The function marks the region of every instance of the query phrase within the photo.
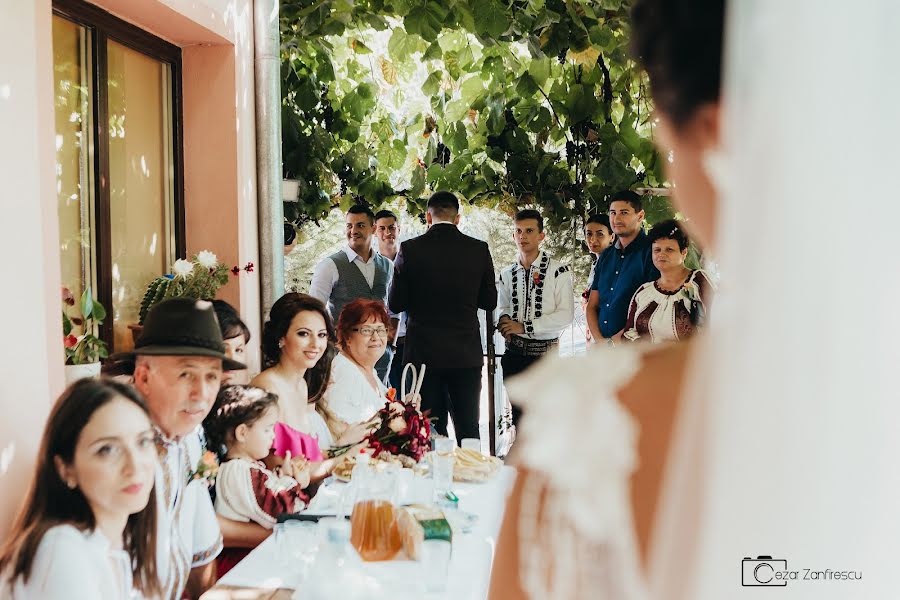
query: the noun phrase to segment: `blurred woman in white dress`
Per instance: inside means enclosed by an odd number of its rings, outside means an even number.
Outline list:
[[[648,597],[646,567],[660,505],[660,493],[685,379],[698,339],[676,344],[597,347],[585,357],[545,360],[508,387],[509,394],[527,406],[515,458],[521,470],[508,505],[495,559],[491,590],[491,599],[581,598],[595,600],[638,600]],[[724,0],[642,0],[634,4],[634,49],[650,73],[659,125],[655,131],[674,153],[668,176],[677,184],[674,200],[701,244],[714,252],[715,192],[702,163],[702,156],[718,144],[718,112]],[[573,448],[573,436],[592,441],[588,448]]]
[[[827,581],[788,581],[791,599],[886,598],[896,596],[895,565],[900,549],[900,482],[895,463],[900,450],[895,351],[900,315],[894,306],[899,290],[893,237],[875,233],[875,218],[891,224],[900,218],[900,204],[886,197],[875,173],[891,173],[898,163],[900,82],[889,74],[900,51],[900,5],[880,0],[854,5],[852,15],[815,1],[729,3],[723,95],[718,101],[722,3],[681,0],[640,0],[633,11],[633,43],[650,79],[659,122],[656,141],[673,156],[668,170],[680,211],[722,267],[723,281],[716,298],[716,316],[705,334],[671,348],[689,358],[676,368],[651,368],[650,362],[667,350],[646,354],[622,381],[601,381],[598,396],[619,399],[641,427],[630,497],[650,597],[669,600],[713,600],[759,596],[741,567],[743,557],[774,553],[791,568],[854,573]],[[594,598],[633,598],[640,589],[612,583],[625,556],[627,532],[608,523],[608,506],[622,507],[600,491],[618,490],[631,462],[600,459],[595,452],[572,452],[562,444],[562,428],[592,437],[619,418],[594,418],[586,401],[551,422],[537,412],[543,394],[566,399],[574,370],[556,378],[550,370],[536,371],[522,385],[545,381],[525,415],[545,418],[543,427],[534,421],[521,459],[527,468],[513,493],[495,563],[494,597],[554,597],[546,590],[560,578],[547,564],[571,564],[573,539],[601,550],[576,564],[595,586]],[[834,214],[847,214],[848,244],[840,244],[822,261],[822,232],[833,228]],[[655,394],[656,416],[640,406],[660,381],[681,394]],[[543,564],[533,560],[534,532],[544,533]],[[525,487],[539,476],[543,484],[530,499]],[[586,377],[594,357],[588,357],[581,378],[594,387],[597,380]],[[847,118],[861,105],[872,118]],[[861,314],[872,315],[871,326],[860,325]],[[575,502],[595,496],[593,506]],[[836,275],[843,284],[828,291]],[[539,576],[525,569],[537,564]]]

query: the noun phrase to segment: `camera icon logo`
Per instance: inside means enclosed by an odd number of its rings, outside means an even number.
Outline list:
[[[783,574],[787,572],[787,561],[782,559],[774,559],[770,556],[759,556],[755,559],[748,557],[743,558],[742,563],[742,586],[787,586],[787,579]]]

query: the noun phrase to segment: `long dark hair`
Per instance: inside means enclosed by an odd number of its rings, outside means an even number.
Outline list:
[[[677,127],[685,124],[702,104],[719,101],[720,96],[725,0],[639,0],[633,4],[631,15],[632,34],[631,39],[632,54],[648,73],[655,106],[669,117]]]
[[[336,337],[334,324],[325,306],[320,300],[305,294],[289,291],[275,302],[270,310],[270,317],[263,327],[262,343],[263,367],[267,369],[279,363],[281,356],[280,340],[287,334],[292,320],[299,312],[312,311],[319,313],[324,319],[328,335],[328,343],[325,352],[313,368],[307,370],[304,376],[307,384],[309,403],[317,402],[324,394],[331,377],[331,365],[337,351],[335,347]]]
[[[35,556],[45,533],[56,525],[70,524],[82,530],[93,530],[96,526],[96,519],[86,499],[80,489],[71,489],[62,481],[54,462],[54,456],[68,464],[72,463],[77,443],[82,431],[97,410],[116,398],[123,398],[134,403],[149,417],[145,403],[139,393],[131,387],[108,379],[82,379],[72,384],[58,399],[50,413],[43,434],[34,475],[23,505],[18,514],[7,541],[0,552],[0,573],[6,573],[8,568],[10,582],[21,576],[26,583],[31,575]],[[147,506],[140,512],[129,515],[124,533],[124,546],[132,561],[134,585],[144,596],[154,597],[160,593],[156,562],[156,542],[157,508],[154,488],[150,494]]]

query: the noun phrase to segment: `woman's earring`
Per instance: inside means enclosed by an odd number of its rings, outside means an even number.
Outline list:
[[[284,347],[284,342],[283,340],[279,340],[278,344],[278,348],[281,349]]]
[[[76,482],[69,480],[71,481],[67,481],[66,484],[68,488],[74,490],[77,486]]]

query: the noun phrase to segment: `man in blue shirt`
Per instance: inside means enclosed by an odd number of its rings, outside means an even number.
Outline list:
[[[641,225],[645,217],[640,196],[632,191],[623,191],[614,194],[610,202],[609,215],[611,227],[617,238],[616,243],[602,252],[595,266],[593,282],[586,311],[587,322],[594,342],[614,343],[621,339],[631,298],[638,287],[647,282],[656,280],[661,275],[651,262],[651,247]]]

